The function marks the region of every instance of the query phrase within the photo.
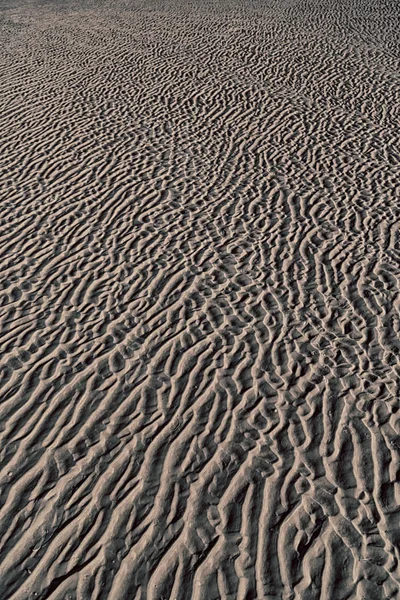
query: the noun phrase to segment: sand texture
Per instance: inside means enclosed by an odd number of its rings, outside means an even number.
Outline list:
[[[0,600],[400,600],[400,358],[399,313],[400,251],[400,3],[396,0],[79,0],[1,0],[0,15]]]

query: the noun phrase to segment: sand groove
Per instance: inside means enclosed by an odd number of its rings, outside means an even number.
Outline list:
[[[399,5],[393,0],[282,0],[233,2],[73,1],[66,3],[8,0],[0,10],[0,124],[2,136],[0,202],[0,598],[6,600],[164,600],[295,600],[395,599],[400,597],[399,388],[399,221],[400,164]]]

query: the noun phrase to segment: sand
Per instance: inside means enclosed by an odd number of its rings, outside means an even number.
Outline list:
[[[400,6],[397,0],[155,0],[71,1],[3,0],[0,11],[0,290],[0,600],[378,600],[400,598],[399,240],[400,152]]]

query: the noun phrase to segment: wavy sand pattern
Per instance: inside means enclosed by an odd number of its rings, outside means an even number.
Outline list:
[[[4,0],[0,11],[1,107],[0,302],[1,359],[0,400],[0,600],[234,600],[400,599],[400,468],[399,370],[400,6],[397,0],[243,0],[75,2]]]

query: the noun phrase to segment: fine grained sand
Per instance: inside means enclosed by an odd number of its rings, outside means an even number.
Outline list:
[[[0,599],[99,600],[289,600],[400,599],[399,385],[399,256],[398,243],[400,172],[400,6],[397,0],[228,0],[70,1],[3,0],[0,12],[1,99],[0,310],[1,351],[0,410]]]

